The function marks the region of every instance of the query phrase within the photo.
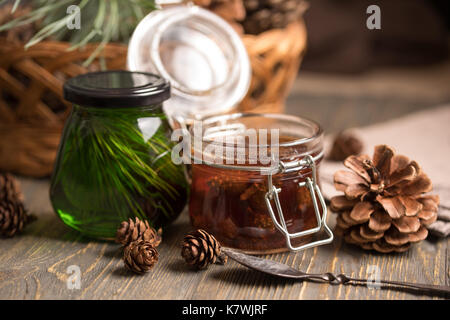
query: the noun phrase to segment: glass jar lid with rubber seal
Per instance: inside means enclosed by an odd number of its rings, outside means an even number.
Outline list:
[[[128,47],[127,64],[129,70],[149,72],[159,74],[170,82],[172,91],[171,98],[164,104],[164,109],[172,123],[179,121],[189,124],[194,120],[209,116],[233,112],[246,94],[250,85],[251,73],[249,58],[244,45],[240,37],[228,23],[217,15],[203,8],[190,4],[165,5],[152,12],[143,19],[136,28],[133,34]]]

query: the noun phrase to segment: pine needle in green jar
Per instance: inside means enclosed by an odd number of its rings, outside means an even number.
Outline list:
[[[136,217],[148,221],[155,228],[164,227],[177,218],[185,206],[188,192],[188,186],[182,165],[176,165],[170,160],[173,143],[170,139],[171,129],[162,108],[162,103],[170,97],[170,85],[162,77],[147,73],[120,71],[108,71],[84,74],[68,80],[64,86],[64,98],[73,103],[72,113],[67,120],[52,178],[50,197],[55,211],[65,224],[88,236],[101,239],[113,239],[117,228],[121,221]]]

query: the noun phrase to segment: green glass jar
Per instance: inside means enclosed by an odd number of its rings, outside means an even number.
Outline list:
[[[170,85],[162,78],[153,74],[123,71],[109,71],[84,74],[68,80],[64,86],[64,98],[74,104],[71,114],[67,120],[51,182],[50,197],[55,211],[65,224],[88,236],[103,239],[113,239],[120,222],[131,217],[137,217],[148,220],[155,228],[163,227],[174,220],[182,211],[186,204],[188,188],[183,167],[175,164],[171,161],[171,151],[173,144],[170,139],[171,129],[162,108],[162,103],[170,97]]]

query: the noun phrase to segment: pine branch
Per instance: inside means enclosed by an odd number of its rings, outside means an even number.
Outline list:
[[[72,46],[67,50],[74,50],[82,47],[89,43],[98,43],[97,49],[89,56],[83,65],[88,65],[95,59],[96,59],[104,47],[111,41],[118,41],[123,43],[127,43],[134,29],[139,21],[147,14],[156,8],[155,0],[132,0],[128,1],[118,0],[81,0],[77,1],[69,0],[32,0],[31,4],[33,8],[30,12],[5,24],[0,26],[0,32],[32,23],[37,23],[41,26],[29,42],[24,45],[26,49],[46,39],[50,39],[71,42]],[[81,29],[68,30],[67,23],[71,21],[77,13],[67,14],[66,10],[69,5],[77,5],[80,7]],[[13,13],[21,3],[21,0],[15,0],[12,10]]]

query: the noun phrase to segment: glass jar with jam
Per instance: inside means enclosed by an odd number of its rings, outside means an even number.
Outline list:
[[[288,115],[274,114],[233,114],[206,118],[200,123],[196,123],[189,129],[191,142],[192,183],[189,204],[189,211],[192,224],[195,228],[202,228],[213,234],[224,246],[234,248],[252,254],[274,253],[289,250],[296,251],[331,242],[334,236],[326,224],[327,209],[320,190],[317,172],[323,157],[323,132],[319,125],[312,121]],[[325,239],[313,241],[313,235],[322,230],[328,235]]]

